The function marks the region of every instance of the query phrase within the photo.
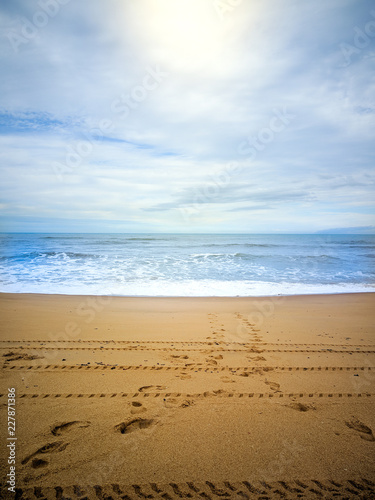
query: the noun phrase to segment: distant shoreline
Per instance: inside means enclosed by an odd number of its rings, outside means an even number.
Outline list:
[[[283,297],[312,297],[327,296],[325,297],[335,296],[364,295],[375,294],[375,288],[374,290],[364,291],[337,292],[325,293],[307,293],[286,294],[264,295],[211,295],[140,295],[128,295],[106,294],[90,294],[74,293],[70,294],[64,293],[52,293],[30,292],[6,292],[0,291],[0,297],[9,296],[29,296],[52,297],[107,297],[123,299],[182,299],[223,299],[227,300],[238,299],[247,299],[254,300],[264,298],[276,299]]]

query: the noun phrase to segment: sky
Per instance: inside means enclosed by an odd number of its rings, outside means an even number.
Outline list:
[[[88,0],[0,0],[0,231],[33,232],[112,232],[303,233],[326,232],[375,233],[374,203],[375,159],[375,3],[369,0]]]

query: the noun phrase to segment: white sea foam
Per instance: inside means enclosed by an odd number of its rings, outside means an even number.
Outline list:
[[[103,294],[126,296],[259,296],[328,293],[363,292],[374,291],[375,276],[374,259],[371,250],[375,248],[375,236],[261,235],[24,235],[0,235],[0,292],[13,292],[98,295]]]
[[[375,292],[375,285],[353,284],[344,283],[331,285],[313,284],[235,281],[191,280],[176,282],[153,280],[155,281],[139,281],[130,283],[116,284],[107,283],[103,286],[73,282],[69,284],[59,283],[40,283],[36,282],[27,285],[17,283],[0,286],[0,292],[19,293],[36,293],[78,295],[97,295],[175,297],[182,296],[187,297],[200,296],[204,297],[215,296],[220,297],[253,296],[297,295],[322,294],[354,293]]]

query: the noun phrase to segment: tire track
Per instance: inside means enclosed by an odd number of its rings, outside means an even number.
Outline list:
[[[4,371],[67,371],[74,370],[106,371],[114,370],[151,371],[183,371],[206,372],[219,372],[228,371],[234,374],[238,372],[259,374],[261,372],[290,372],[323,371],[327,372],[342,371],[350,372],[354,371],[374,371],[375,367],[367,366],[363,366],[345,367],[341,366],[335,367],[329,366],[307,367],[273,366],[229,367],[218,367],[194,365],[184,366],[163,366],[123,365],[88,365],[84,364],[78,365],[10,365],[6,364],[2,367]]]
[[[41,351],[47,350],[58,351],[64,350],[65,351],[71,350],[82,351],[106,351],[110,350],[115,351],[125,351],[129,350],[144,351],[172,351],[195,352],[203,352],[207,349],[192,349],[186,348],[182,349],[176,348],[172,349],[164,348],[134,347],[51,347],[41,346],[37,347],[25,346],[20,347],[13,347],[13,349],[26,350],[33,350],[37,349]],[[358,353],[371,354],[375,353],[375,350],[358,350],[359,348],[355,350],[337,349],[325,348],[327,349],[263,349],[259,350],[258,346],[249,346],[249,348],[237,349],[220,349],[219,352],[266,352],[270,353],[274,352],[297,353],[345,353],[349,354]],[[7,347],[0,347],[0,349],[10,349]]]
[[[353,498],[366,499],[374,498],[375,492],[375,483],[369,478],[356,478],[344,480],[335,480],[319,479],[301,480],[297,478],[270,482],[265,480],[223,481],[195,481],[162,483],[156,482],[145,484],[115,484],[79,485],[75,484],[71,486],[56,485],[47,487],[31,486],[16,489],[15,500],[22,500],[39,498],[63,500],[74,499],[101,500],[119,499],[128,500],[149,499],[179,499],[183,498],[208,499],[225,498],[248,499],[272,499],[281,498],[286,500],[300,498],[307,498],[311,499],[322,498],[328,499],[337,497],[349,499]],[[6,486],[2,483],[1,490],[6,494]]]
[[[84,343],[115,344],[165,344],[172,345],[176,344],[187,345],[203,345],[207,346],[218,345],[225,345],[254,346],[255,342],[220,342],[188,341],[190,342],[182,341],[149,341],[111,340],[106,341],[100,340],[47,340],[1,340],[0,343],[16,343],[18,344],[23,343],[27,344],[34,343],[44,344],[45,343],[59,344],[68,343],[75,343],[79,344]],[[354,347],[370,347],[375,349],[375,344],[333,344],[328,343],[324,344],[320,343],[278,343],[256,342],[256,346],[264,345],[287,346],[315,346]]]
[[[206,391],[202,393],[193,393],[161,392],[146,392],[124,393],[80,393],[75,394],[71,393],[59,394],[43,393],[37,394],[27,393],[19,394],[17,397],[18,400],[25,399],[48,399],[50,400],[62,398],[62,399],[77,398],[89,399],[94,398],[122,398],[127,399],[144,397],[145,398],[157,398],[164,399],[169,397],[186,399],[190,397],[199,398],[244,398],[264,399],[271,398],[336,398],[362,398],[367,399],[375,396],[375,393],[321,393],[317,392],[311,393],[259,393],[227,392],[219,390],[215,391]],[[0,398],[6,398],[7,394],[0,394]]]

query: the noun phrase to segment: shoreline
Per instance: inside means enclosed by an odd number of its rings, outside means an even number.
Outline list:
[[[52,293],[30,292],[4,292],[0,291],[0,298],[6,296],[20,296],[61,297],[108,297],[130,299],[206,299],[251,299],[255,300],[261,298],[272,299],[280,297],[305,297],[328,296],[326,297],[341,295],[364,295],[375,294],[375,289],[370,291],[347,292],[315,293],[278,294],[274,295],[211,295],[127,295],[105,294],[86,294],[76,293],[72,294],[64,293]]]

